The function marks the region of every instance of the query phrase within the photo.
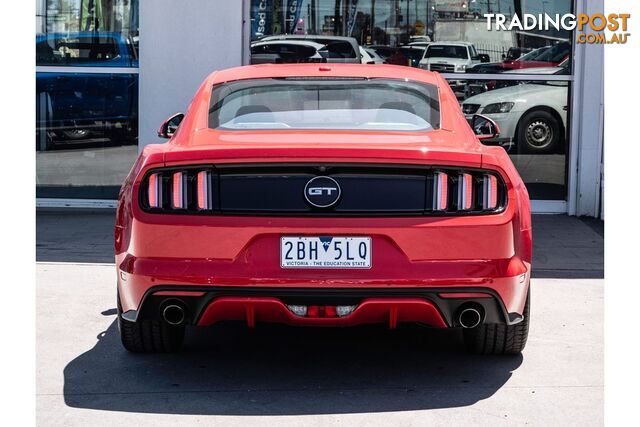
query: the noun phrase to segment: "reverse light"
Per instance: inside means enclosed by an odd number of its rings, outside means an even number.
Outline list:
[[[487,174],[483,176],[483,184],[482,207],[483,210],[494,210],[497,206],[498,194],[498,188],[497,179],[495,176]]]
[[[149,176],[148,183],[148,199],[149,207],[154,208],[158,208],[162,206],[162,197],[161,184],[162,180],[160,174],[154,173]]]
[[[465,173],[460,173],[458,177],[458,184],[457,205],[459,210],[468,210],[472,209],[473,205],[473,179],[472,175]]]
[[[307,306],[305,305],[287,305],[287,308],[293,313],[298,316],[299,316],[303,317],[307,315]]]
[[[437,211],[443,211],[447,209],[448,193],[448,175],[443,172],[436,172],[434,175],[433,207]]]
[[[346,305],[344,306],[336,306],[336,313],[338,317],[344,317],[349,315],[354,311],[357,306],[355,305]]]
[[[183,172],[175,172],[172,176],[172,193],[171,197],[172,201],[172,208],[177,209],[185,209],[187,206],[187,175]]]

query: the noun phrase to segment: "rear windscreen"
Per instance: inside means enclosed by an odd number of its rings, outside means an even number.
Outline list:
[[[429,84],[392,79],[352,79],[284,78],[243,80],[221,84],[213,88],[209,114],[209,127],[216,129],[234,129],[238,130],[263,129],[334,129],[401,131],[426,131],[439,128],[440,122],[440,110],[437,86]]]

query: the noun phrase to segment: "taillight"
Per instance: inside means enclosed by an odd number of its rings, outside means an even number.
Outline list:
[[[457,203],[458,209],[463,210],[468,210],[472,209],[473,205],[473,175],[466,173],[460,173],[458,176],[457,199]]]
[[[482,210],[493,210],[497,208],[498,202],[498,186],[497,179],[494,175],[484,174],[483,179]]]
[[[183,172],[174,172],[172,176],[172,193],[171,197],[173,209],[186,209],[188,204],[187,193],[187,175]]]
[[[197,173],[197,206],[199,210],[207,210],[211,209],[211,193],[210,189],[211,185],[211,173],[208,171],[202,171]]]
[[[495,174],[477,170],[456,170],[452,168],[442,168],[431,173],[428,195],[427,210],[435,214],[467,214],[496,212],[504,206],[506,199],[506,189],[501,179]]]
[[[162,207],[162,176],[158,173],[154,173],[149,176],[148,181],[147,197],[148,201],[149,207],[154,208],[158,208]]]
[[[443,211],[447,209],[448,201],[448,175],[443,172],[435,172],[434,175],[433,207],[434,210],[439,211]]]
[[[235,214],[239,211],[224,206],[224,188],[229,188],[229,179],[215,166],[198,166],[175,167],[150,171],[141,183],[139,198],[141,209],[156,213],[180,213],[214,215]],[[418,215],[464,215],[487,214],[498,212],[506,206],[507,198],[507,189],[505,183],[498,173],[485,170],[447,166],[439,166],[435,168],[424,167],[423,172],[423,210],[411,211]],[[287,197],[294,199],[303,195],[303,185],[297,193],[295,187],[288,187],[290,192]],[[351,204],[357,202],[358,193],[351,188],[347,197],[352,197]],[[337,210],[326,210],[321,213],[328,215],[342,213]],[[264,213],[277,215],[280,211],[269,210]],[[242,196],[252,198],[251,193]],[[294,211],[303,215],[308,212]]]
[[[152,211],[175,212],[204,212],[214,210],[212,199],[214,176],[213,169],[191,168],[184,169],[176,169],[154,172],[150,173],[141,183],[141,206]]]

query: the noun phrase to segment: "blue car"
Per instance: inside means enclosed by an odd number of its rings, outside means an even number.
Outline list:
[[[36,74],[36,101],[37,109],[36,138],[37,150],[47,150],[62,144],[69,149],[70,143],[83,142],[104,143],[108,142],[116,145],[133,144],[137,143],[138,77],[135,71],[138,66],[137,48],[135,40],[114,32],[78,32],[74,33],[53,33],[36,36],[36,64],[40,67],[52,67],[48,69],[40,68]],[[100,67],[106,70],[87,70],[83,71],[83,67]],[[108,68],[120,68],[115,72],[109,72]],[[74,72],[62,70],[57,67],[66,67]],[[122,68],[131,69],[132,73],[123,72]]]

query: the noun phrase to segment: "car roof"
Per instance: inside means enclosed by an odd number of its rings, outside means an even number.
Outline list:
[[[282,44],[293,45],[312,46],[318,50],[324,47],[325,45],[311,41],[303,40],[269,40],[267,41],[260,41],[252,44],[251,47],[267,45]]]
[[[556,74],[561,72],[566,68],[559,66],[555,67],[537,67],[527,68],[508,70],[503,72],[503,74],[524,74],[545,75],[551,75]]]
[[[330,40],[355,42],[357,43],[356,39],[352,37],[343,36],[323,35],[302,35],[288,34],[286,35],[277,35],[267,36],[259,40],[261,41],[280,40],[294,39],[303,40],[325,39]]]
[[[38,34],[36,37],[37,40],[52,39],[68,38],[85,37],[113,37],[119,39],[123,37],[121,33],[116,32],[98,31],[82,31],[80,32],[60,32],[52,33]]]
[[[432,42],[428,45],[430,46],[439,45],[454,45],[467,46],[471,46],[474,44],[470,42],[460,41],[435,41],[437,42]]]
[[[367,64],[351,64],[333,63],[311,64],[263,64],[237,67],[214,72],[208,77],[210,85],[223,82],[249,79],[295,77],[312,77],[329,78],[333,77],[340,78],[348,77],[363,78],[401,78],[433,84],[438,86],[442,83],[438,73],[422,70],[417,68],[395,65],[381,64],[374,67]]]

